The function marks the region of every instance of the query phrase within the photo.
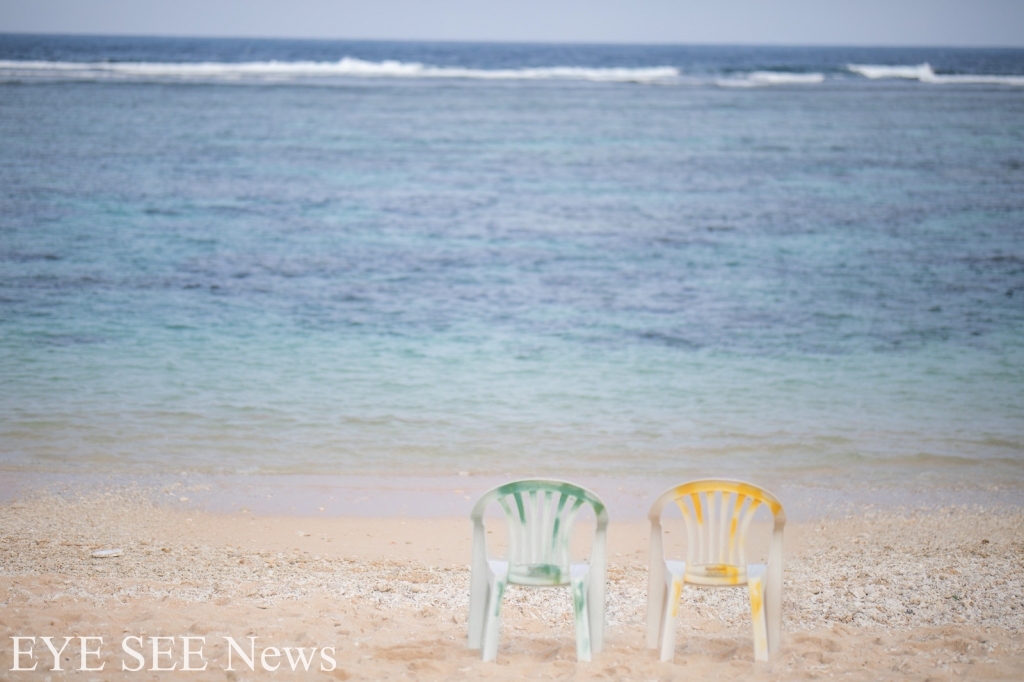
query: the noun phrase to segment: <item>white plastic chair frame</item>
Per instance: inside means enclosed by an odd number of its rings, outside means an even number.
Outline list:
[[[769,652],[776,652],[780,647],[783,562],[783,534],[785,516],[781,503],[774,495],[756,486],[739,481],[718,479],[693,481],[670,489],[657,498],[649,512],[651,526],[650,559],[647,617],[647,647],[661,649],[661,661],[672,661],[674,654],[677,618],[682,589],[685,584],[714,587],[747,587],[751,606],[755,660],[767,662]],[[762,504],[768,507],[774,517],[774,527],[767,564],[746,564],[745,548],[747,532],[756,511]],[[668,561],[664,556],[661,516],[665,506],[674,500],[684,516],[687,535],[686,562]]]
[[[472,567],[468,627],[470,648],[482,650],[482,660],[491,662],[496,658],[500,634],[502,597],[507,584],[541,587],[570,586],[572,595],[578,660],[588,661],[602,649],[604,629],[606,573],[606,534],[608,515],[604,504],[593,492],[569,483],[555,480],[533,479],[512,482],[498,487],[484,494],[477,502],[471,514],[473,529]],[[570,544],[573,524],[584,503],[593,509],[596,523],[589,564],[570,564]],[[483,513],[495,501],[504,512],[508,531],[507,561],[489,559]]]

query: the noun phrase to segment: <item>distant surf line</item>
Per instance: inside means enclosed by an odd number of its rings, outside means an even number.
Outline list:
[[[93,62],[0,60],[0,78],[24,78],[123,81],[170,79],[188,81],[255,82],[279,82],[300,79],[337,77],[482,80],[493,81],[539,81],[550,80],[678,85],[683,84],[735,87],[816,84],[825,81],[824,74],[761,71],[714,78],[699,78],[684,75],[679,68],[670,66],[640,67],[596,67],[562,66],[495,69],[431,66],[420,63],[389,60],[375,62],[346,57],[336,62],[313,61],[211,62]]]
[[[161,80],[206,82],[275,83],[322,78],[446,79],[492,81],[571,81],[665,85],[711,85],[728,88],[817,85],[829,80],[824,73],[764,70],[700,76],[687,74],[675,66],[616,67],[555,66],[487,69],[470,67],[440,66],[394,60],[370,61],[345,56],[337,61],[167,62],[91,62],[24,60],[0,60],[0,79],[22,79],[130,82]],[[1024,86],[1024,76],[977,74],[936,74],[928,63],[913,65],[846,64],[846,71],[871,80],[902,79],[932,84],[978,84]]]
[[[14,72],[26,75],[90,78],[163,78],[237,80],[249,78],[264,79],[279,79],[321,77],[418,78],[497,80],[577,80],[607,82],[657,82],[678,78],[681,72],[674,67],[622,68],[597,68],[564,66],[509,69],[489,69],[431,66],[420,63],[389,60],[375,62],[346,57],[336,62],[311,61],[213,62],[88,62],[0,61],[0,74]]]
[[[988,84],[1018,86],[1024,86],[1024,76],[977,74],[936,74],[928,62],[916,65],[884,65],[850,64],[846,66],[848,70],[872,80],[887,79],[900,79],[917,80],[923,83],[938,84]]]

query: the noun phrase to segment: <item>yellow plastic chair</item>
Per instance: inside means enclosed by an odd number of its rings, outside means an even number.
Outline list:
[[[768,653],[778,651],[780,643],[783,565],[783,534],[785,516],[781,503],[774,495],[756,486],[739,481],[718,479],[693,481],[671,489],[659,496],[650,509],[651,536],[647,618],[647,647],[661,649],[661,661],[673,661],[677,620],[682,589],[686,584],[710,587],[747,587],[751,606],[755,660],[768,661]],[[747,532],[755,513],[763,504],[770,510],[775,521],[767,564],[747,564],[745,553]],[[686,562],[666,560],[664,553],[661,518],[664,507],[676,501],[685,521],[687,544]]]
[[[603,503],[593,492],[566,482],[534,479],[516,481],[495,488],[481,496],[471,514],[473,529],[472,566],[468,626],[469,648],[482,649],[483,661],[495,661],[497,653],[501,623],[500,610],[505,587],[510,584],[538,587],[570,586],[573,602],[578,661],[588,661],[602,649],[605,609],[607,511]],[[595,516],[595,531],[589,564],[570,564],[570,543],[573,525],[582,505],[590,505]],[[489,505],[497,501],[505,515],[508,532],[507,560],[489,559],[483,515]]]

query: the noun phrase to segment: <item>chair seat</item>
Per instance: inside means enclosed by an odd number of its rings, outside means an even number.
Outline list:
[[[536,564],[514,565],[510,571],[509,562],[502,560],[489,560],[488,564],[491,571],[498,578],[507,578],[508,584],[515,584],[539,587],[550,586],[562,586],[569,585],[573,579],[579,579],[584,577],[590,569],[590,564],[571,564],[567,575],[563,567],[551,564]]]
[[[746,585],[750,579],[756,578],[763,574],[767,568],[765,564],[755,564],[744,567],[725,564],[698,564],[688,567],[685,561],[665,561],[666,569],[670,577],[683,577],[685,583],[704,586],[717,587],[730,587]]]

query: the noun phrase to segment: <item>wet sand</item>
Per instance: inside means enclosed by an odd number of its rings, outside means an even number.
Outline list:
[[[189,502],[163,503],[149,491],[123,489],[105,494],[19,497],[0,506],[0,668],[10,680],[64,679],[354,679],[736,679],[1019,679],[1024,665],[1024,515],[1021,510],[954,507],[879,511],[867,506],[852,514],[787,525],[783,649],[767,664],[754,664],[746,600],[742,590],[685,590],[674,664],[659,663],[655,652],[644,647],[648,529],[644,521],[613,523],[610,528],[607,648],[591,663],[576,663],[568,591],[510,588],[505,598],[503,635],[497,664],[485,664],[465,645],[471,527],[466,517],[433,519],[255,515],[249,512],[213,513],[188,507]],[[42,637],[103,637],[86,643],[101,652],[85,659],[89,668],[105,664],[101,672],[82,672],[79,640],[72,640],[62,655],[62,671],[55,671]],[[32,637],[34,658],[20,657],[22,667],[39,664],[35,672],[13,672],[12,637]],[[234,650],[228,667],[228,636],[255,655],[253,672]],[[184,637],[193,637],[191,665],[206,671],[182,673]],[[152,638],[163,652],[155,667],[177,666],[175,672],[153,670]],[[121,671],[141,664],[121,647],[126,637],[143,661],[140,671]],[[94,551],[119,548],[120,556],[93,559]],[[307,672],[298,658],[300,647],[311,662]]]

